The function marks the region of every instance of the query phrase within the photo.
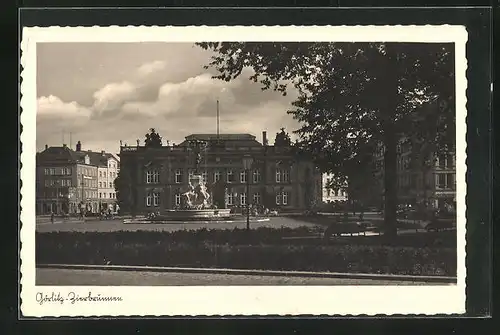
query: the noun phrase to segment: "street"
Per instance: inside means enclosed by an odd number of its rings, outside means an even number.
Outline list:
[[[254,286],[261,285],[425,285],[428,283],[422,282],[397,281],[362,279],[330,278],[298,277],[265,276],[253,275],[213,274],[187,273],[159,272],[116,271],[114,270],[77,270],[41,268],[36,270],[36,285],[72,285],[95,286],[182,286],[209,285],[219,286],[236,285],[250,285]]]

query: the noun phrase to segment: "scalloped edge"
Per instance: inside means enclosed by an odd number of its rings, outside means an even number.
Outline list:
[[[132,317],[183,316],[192,317],[249,316],[284,317],[300,315],[306,317],[398,316],[442,316],[458,315],[465,312],[465,278],[466,186],[465,174],[467,167],[466,137],[467,97],[467,61],[466,54],[467,32],[465,27],[448,25],[416,25],[320,26],[316,25],[304,26],[177,26],[173,27],[147,26],[93,26],[59,26],[45,27],[35,26],[23,28],[21,47],[21,124],[23,128],[21,132],[20,184],[21,206],[20,231],[20,309],[22,317]],[[372,41],[373,35],[378,36],[374,41],[404,41],[415,40],[415,34],[437,30],[442,34],[419,35],[418,41],[429,42],[455,41],[457,46],[456,53],[457,137],[457,190],[463,190],[463,194],[457,196],[458,216],[457,228],[458,262],[458,284],[453,296],[457,305],[440,310],[435,306],[428,305],[426,310],[401,313],[402,306],[407,306],[404,301],[391,301],[395,308],[391,313],[384,307],[387,312],[367,311],[369,300],[359,304],[360,312],[355,314],[349,307],[342,313],[325,313],[320,310],[311,314],[311,305],[300,303],[291,309],[291,297],[297,295],[298,290],[304,290],[310,298],[319,287],[240,287],[236,295],[233,287],[187,287],[194,291],[219,289],[219,304],[214,306],[212,297],[204,311],[185,313],[178,313],[165,307],[165,299],[156,311],[142,307],[140,302],[155,304],[159,295],[167,299],[166,292],[175,290],[177,294],[185,294],[186,290],[173,287],[124,287],[114,286],[89,288],[94,292],[119,292],[123,296],[133,297],[130,292],[145,294],[148,289],[151,300],[133,300],[126,304],[136,308],[120,308],[116,305],[113,313],[109,313],[109,305],[78,306],[70,309],[54,305],[49,308],[41,307],[35,303],[33,294],[37,289],[34,280],[35,273],[34,254],[35,231],[34,214],[34,164],[36,121],[36,95],[32,92],[36,85],[36,43],[51,41],[84,41],[80,37],[88,34],[88,30],[95,30],[85,41],[103,42],[105,34],[127,31],[123,36],[136,41],[159,41],[179,42],[179,36],[169,39],[163,34],[161,39],[152,38],[152,31],[179,33],[184,42],[249,40],[260,41]],[[342,291],[364,295],[367,287],[340,286],[330,303],[345,301],[342,296],[353,301],[353,296],[345,295]],[[443,296],[448,287],[433,291],[436,287],[411,288],[416,296],[422,296],[424,289],[427,298],[439,295]],[[54,287],[44,286],[43,292],[56,291],[62,292],[70,290],[81,292],[89,291],[88,287]],[[281,298],[285,303],[277,307],[272,305],[273,301],[266,300],[266,292],[275,295],[282,290]],[[391,286],[375,286],[371,298],[377,298],[375,290],[384,293],[379,298],[388,296],[390,290],[399,289]],[[242,301],[242,288],[259,293],[246,301]],[[248,306],[256,300],[262,302],[257,314]],[[232,295],[234,313],[223,306]],[[317,296],[316,303],[326,303],[324,292]],[[334,35],[342,30],[349,30],[347,35]],[[320,39],[318,34],[327,32],[327,38]],[[115,36],[107,42],[118,42]],[[388,32],[394,35],[396,39],[387,36]],[[221,38],[221,29],[224,34],[228,38]],[[255,33],[266,29],[266,34]],[[243,35],[247,38],[230,38]],[[231,294],[224,298],[223,292]],[[137,34],[138,30],[143,30],[143,34]],[[399,291],[399,299],[404,297]],[[281,309],[282,313],[276,313],[277,309]],[[185,39],[186,34],[193,37]],[[358,37],[364,32],[363,39]],[[372,34],[367,39],[366,33]],[[276,38],[280,33],[283,38]],[[241,310],[242,306],[249,311]]]

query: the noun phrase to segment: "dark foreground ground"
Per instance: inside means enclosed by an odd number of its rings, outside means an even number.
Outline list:
[[[290,277],[270,276],[214,274],[200,274],[178,273],[124,271],[102,270],[82,270],[48,269],[36,269],[36,285],[101,286],[188,286],[205,285],[212,286],[251,285],[255,286],[262,285],[426,285],[426,282],[397,281],[362,279],[329,278]]]

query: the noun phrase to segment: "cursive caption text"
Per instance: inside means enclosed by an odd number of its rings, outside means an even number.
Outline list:
[[[63,294],[59,292],[55,292],[47,293],[38,292],[36,295],[36,301],[41,305],[47,304],[56,303],[62,304],[67,303],[73,304],[78,303],[88,303],[111,302],[119,302],[123,301],[122,297],[116,296],[107,296],[100,294],[94,294],[91,292],[85,295],[81,295],[74,292],[70,292]]]

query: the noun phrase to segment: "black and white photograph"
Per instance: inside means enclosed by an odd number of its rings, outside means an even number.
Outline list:
[[[465,147],[466,89],[465,28],[450,26],[428,26],[406,35],[416,27],[350,27],[262,27],[214,28],[203,33],[198,27],[25,28],[23,63],[23,135],[23,190],[22,267],[25,314],[62,316],[109,315],[110,304],[118,314],[207,315],[210,305],[216,314],[300,314],[455,313],[465,309]],[[162,296],[173,302],[162,307]]]

